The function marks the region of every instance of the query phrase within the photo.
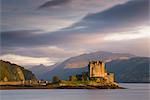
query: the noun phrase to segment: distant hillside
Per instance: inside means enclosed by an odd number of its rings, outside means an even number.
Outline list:
[[[115,73],[116,81],[121,82],[150,82],[150,77],[149,79],[150,75],[149,77],[150,69],[149,70],[150,66],[150,58],[146,57],[135,57],[137,58],[133,58],[126,60],[118,60],[112,61],[106,64],[106,68],[108,72],[112,72]]]
[[[115,53],[102,51],[98,51],[98,52],[89,53],[87,54],[83,54],[78,56],[72,57],[60,64],[59,66],[66,68],[81,68],[87,66],[87,64],[90,62],[88,61],[95,60],[103,60],[105,62],[109,62],[113,60],[120,59],[128,59],[132,57],[135,57],[135,55],[128,54],[124,53]]]
[[[36,76],[37,78],[41,79],[41,77],[40,76],[44,73],[48,71],[48,67],[47,67],[42,64],[36,66],[32,66],[34,67],[27,69],[33,72]]]
[[[53,65],[49,66],[46,66],[42,64],[34,66],[33,66],[27,70],[29,70],[32,71],[36,76],[38,79],[43,79],[43,74],[44,74],[49,71],[50,71],[55,68],[58,64]]]
[[[0,81],[18,81],[27,80],[31,80],[36,79],[35,75],[30,71],[25,69],[22,67],[18,65],[14,64],[11,63],[6,61],[0,60]]]
[[[86,54],[81,55],[73,57],[70,58],[56,66],[53,70],[46,72],[40,77],[43,77],[43,79],[47,79],[50,80],[52,76],[56,75],[63,79],[67,79],[69,76],[73,74],[73,75],[78,74],[84,71],[87,71],[87,67],[86,67],[88,64],[90,60],[102,60],[106,62],[109,62],[113,60],[128,59],[129,59],[136,56],[129,54],[114,53],[108,52],[98,51],[100,52],[97,52]]]

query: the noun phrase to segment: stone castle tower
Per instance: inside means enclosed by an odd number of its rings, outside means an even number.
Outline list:
[[[114,74],[112,73],[107,73],[105,69],[105,63],[101,61],[90,61],[88,66],[88,70],[89,78],[94,78],[92,77],[99,78],[103,78],[107,80],[109,82],[114,82]]]
[[[104,77],[105,75],[105,67],[103,66],[105,66],[103,62],[99,61],[93,61],[89,62],[89,77]]]

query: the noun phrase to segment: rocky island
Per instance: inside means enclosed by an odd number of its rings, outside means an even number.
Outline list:
[[[0,89],[122,89],[118,84],[114,82],[114,74],[112,73],[107,73],[105,69],[105,63],[101,61],[90,61],[87,67],[88,67],[88,72],[82,72],[82,74],[78,75],[74,75],[70,76],[68,80],[62,80],[57,76],[53,76],[52,80],[50,83],[49,81],[37,80],[33,73],[27,70],[22,67],[15,64],[12,64],[8,62],[4,61],[1,60],[0,63],[0,85]]]

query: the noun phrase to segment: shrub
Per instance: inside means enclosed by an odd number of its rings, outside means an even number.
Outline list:
[[[59,77],[57,76],[53,76],[52,81],[52,83],[59,83],[60,81]]]
[[[77,77],[75,76],[70,76],[69,79],[69,81],[77,81]]]

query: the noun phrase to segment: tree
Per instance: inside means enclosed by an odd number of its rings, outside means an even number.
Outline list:
[[[52,83],[59,83],[60,81],[59,77],[57,76],[53,76],[52,81]]]
[[[83,72],[82,75],[82,81],[87,81],[88,79],[88,73],[87,72]]]
[[[77,77],[72,75],[72,76],[69,77],[69,81],[77,81]]]

